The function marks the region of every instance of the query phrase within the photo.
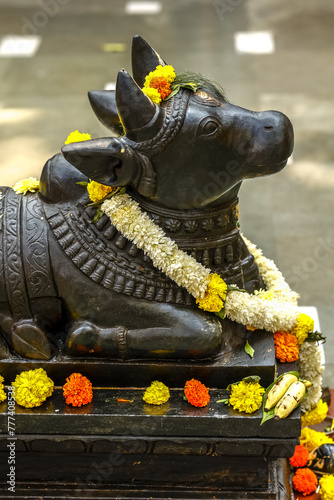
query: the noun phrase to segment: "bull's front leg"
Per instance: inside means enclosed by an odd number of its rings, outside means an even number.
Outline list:
[[[73,322],[69,331],[66,343],[66,351],[69,356],[103,357],[123,359],[146,358],[164,359],[177,358],[203,359],[212,357],[220,352],[223,330],[221,322],[215,316],[164,304],[155,304],[155,309],[161,309],[163,313],[159,321],[152,317],[152,326],[146,326],[146,320],[142,315],[137,317],[137,328],[133,328],[133,321],[129,322],[125,320],[122,325],[113,327],[101,327],[87,320]]]

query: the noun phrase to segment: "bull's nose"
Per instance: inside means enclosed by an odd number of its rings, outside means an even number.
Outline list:
[[[265,111],[258,114],[260,120],[260,124],[258,124],[260,135],[266,142],[269,140],[274,140],[276,144],[280,144],[286,146],[284,148],[286,153],[288,156],[292,153],[294,140],[293,128],[291,123],[287,116],[282,113],[278,111]]]

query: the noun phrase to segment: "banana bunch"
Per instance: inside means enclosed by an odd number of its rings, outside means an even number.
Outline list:
[[[286,373],[273,385],[268,394],[264,408],[265,411],[270,411],[275,405],[274,418],[277,420],[287,417],[299,404],[302,400],[306,392],[306,388],[312,386],[311,382],[304,380],[298,380],[297,376],[290,373]]]

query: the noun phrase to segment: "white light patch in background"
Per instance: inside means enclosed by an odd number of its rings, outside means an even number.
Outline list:
[[[136,2],[128,2],[125,7],[125,13],[128,14],[137,14],[141,15],[146,14],[158,14],[161,12],[162,8],[162,2],[146,1],[141,2],[140,1]]]
[[[0,57],[33,57],[36,53],[41,43],[41,37],[33,35],[27,36],[8,35],[0,38]]]
[[[275,46],[274,37],[271,31],[267,31],[259,32],[238,32],[234,34],[235,40],[235,48],[236,52],[240,53],[261,54],[271,54],[275,52]]]
[[[109,82],[105,84],[104,89],[105,90],[115,90],[116,88],[116,82]]]

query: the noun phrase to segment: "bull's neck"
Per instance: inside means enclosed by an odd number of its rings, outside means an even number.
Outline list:
[[[220,275],[229,283],[234,283],[247,288],[253,289],[262,286],[260,282],[247,286],[247,281],[258,281],[259,278],[257,268],[242,239],[238,227],[238,197],[220,206],[187,210],[178,210],[161,207],[135,194],[135,198],[142,208],[156,224],[160,226],[168,236],[176,242],[179,248],[192,255],[196,260]]]

